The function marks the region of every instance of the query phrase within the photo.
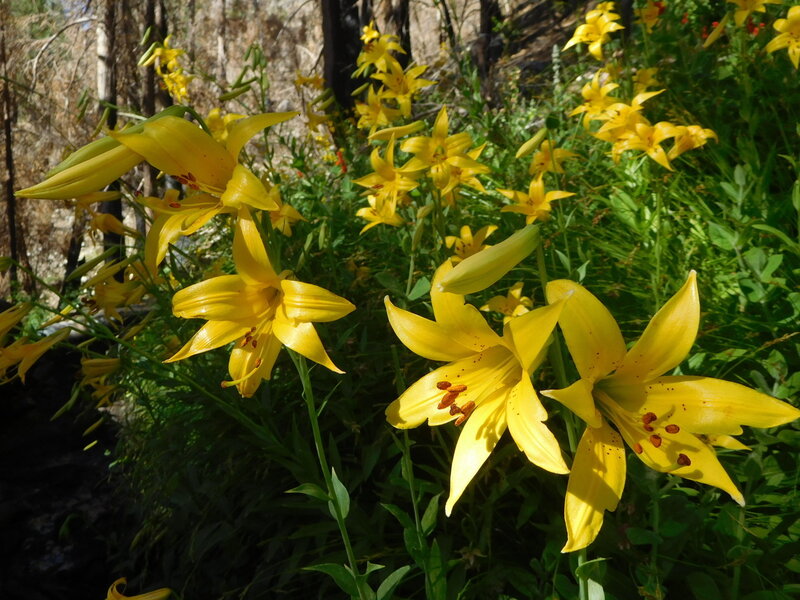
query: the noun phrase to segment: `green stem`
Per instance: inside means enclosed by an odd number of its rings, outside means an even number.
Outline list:
[[[558,334],[554,333],[553,342],[548,349],[548,357],[555,373],[556,379],[560,388],[566,388],[569,384],[564,363],[562,346]],[[564,410],[562,414],[565,420],[568,439],[571,453],[574,457],[577,447],[580,423],[570,411]],[[536,251],[537,265],[541,284],[544,289],[549,281],[544,253],[541,242],[537,246]],[[579,600],[589,600],[588,579],[584,577],[578,577],[579,593]],[[587,562],[587,551],[585,547],[577,552],[578,568]]]
[[[304,356],[298,354],[293,351],[288,351],[296,367],[302,383],[303,393],[307,408],[318,459],[325,483],[327,492],[334,510],[334,514],[345,549],[350,569],[355,579],[360,600],[366,600],[359,578],[360,574],[358,570],[357,563],[346,526],[343,512],[333,486],[330,467],[326,456],[319,425],[318,415],[315,406],[314,396],[307,363]]]

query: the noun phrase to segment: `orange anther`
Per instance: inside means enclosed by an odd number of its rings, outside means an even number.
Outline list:
[[[633,447],[634,451],[638,454],[642,454],[643,452],[643,448],[641,444],[637,442],[638,443],[634,443]]]
[[[659,435],[655,434],[650,436],[649,440],[654,447],[658,448],[660,447],[662,443],[662,439]]]
[[[680,431],[680,427],[676,424],[668,424],[665,428],[665,432],[672,434],[676,434]]]
[[[451,406],[455,401],[459,393],[446,392],[437,406],[438,409],[443,409]]]
[[[642,416],[642,422],[646,425],[648,425],[653,422],[658,418],[656,414],[652,412],[648,412]]]
[[[170,202],[169,205],[172,208],[177,209],[181,208],[181,204],[177,202]]]
[[[451,415],[455,415],[461,413],[462,409],[458,406],[454,404],[451,406],[449,411]]]
[[[448,381],[445,380],[437,382],[436,387],[441,390],[446,390],[451,387],[452,384]]]
[[[682,453],[681,452],[678,456],[677,461],[678,465],[683,466],[687,466],[691,465],[691,459],[686,455]]]
[[[467,388],[467,386],[463,384],[456,384],[449,388],[449,391],[459,393],[464,392]]]

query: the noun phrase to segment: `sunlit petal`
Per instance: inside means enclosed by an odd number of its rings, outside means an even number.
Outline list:
[[[582,419],[591,427],[600,427],[601,423],[601,416],[596,408],[592,393],[593,386],[591,382],[585,379],[581,379],[566,388],[558,390],[544,390],[540,393],[545,396],[556,400],[565,406]]]
[[[524,374],[518,385],[513,388],[508,396],[506,409],[509,431],[520,449],[524,451],[529,460],[538,466],[554,473],[564,474],[570,472],[563,459],[558,442],[552,433],[543,422],[547,419],[547,414],[536,394],[528,376]]]
[[[640,338],[629,351],[612,379],[619,382],[643,382],[659,376],[673,369],[685,358],[694,342],[698,331],[700,312],[699,300],[695,274],[693,270],[684,285],[654,316]]]
[[[260,131],[266,128],[290,119],[298,115],[298,112],[285,112],[281,113],[265,113],[238,120],[229,128],[226,143],[226,147],[230,155],[237,160],[240,152],[250,139]]]
[[[337,373],[345,373],[332,362],[327,354],[315,329],[312,324],[293,320],[288,317],[283,309],[279,309],[273,323],[273,333],[284,345],[311,360]]]
[[[582,436],[577,449],[570,474],[565,501],[564,515],[568,536],[568,540],[561,552],[571,552],[588,546],[597,536],[602,526],[605,511],[615,511],[623,490],[626,476],[626,462],[624,448],[621,437],[603,420],[599,428],[587,427]]]
[[[626,351],[623,338],[616,322],[606,307],[593,295],[581,285],[568,280],[557,280],[547,283],[546,294],[549,304],[569,297],[560,316],[559,322],[572,358],[578,371],[582,378],[592,382],[614,370],[622,361]]]
[[[252,285],[265,285],[272,280],[277,280],[277,276],[268,258],[261,235],[248,210],[244,209],[239,212],[234,236],[233,255],[237,270],[243,280]]]
[[[390,324],[395,333],[403,344],[418,355],[431,360],[444,361],[451,361],[473,355],[476,351],[454,341],[447,330],[437,323],[396,307],[387,296],[384,300]]]
[[[345,299],[319,286],[292,280],[281,280],[281,288],[284,293],[283,306],[289,318],[309,322],[327,322],[336,320],[348,314],[354,310],[355,306]]]
[[[173,312],[176,316],[184,318],[200,318],[229,321],[247,319],[253,317],[264,309],[264,301],[260,300],[256,291],[249,287],[243,279],[237,275],[226,275],[216,277],[193,284],[177,292],[173,298]]]
[[[174,355],[163,362],[174,362],[227,344],[241,337],[251,328],[238,322],[228,321],[209,321]]]
[[[450,515],[455,504],[477,472],[492,452],[506,428],[506,413],[505,408],[506,398],[502,396],[477,407],[465,424],[457,442],[452,463],[450,482],[450,494],[446,503],[445,510],[446,515]]]
[[[280,208],[270,196],[261,180],[248,169],[241,165],[236,165],[223,193],[220,198],[223,205],[237,210],[245,205],[262,210],[272,211]]]
[[[561,300],[550,305],[538,308],[510,320],[506,326],[507,334],[510,338],[523,367],[528,373],[532,373],[538,366],[543,358],[543,352],[546,348],[552,332],[563,309],[565,301]]]

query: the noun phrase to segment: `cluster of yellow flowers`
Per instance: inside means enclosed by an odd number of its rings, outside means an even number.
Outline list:
[[[186,104],[189,100],[188,85],[195,76],[186,74],[179,60],[185,53],[183,49],[170,47],[170,36],[166,36],[163,43],[155,43],[138,63],[142,66],[154,65],[155,72],[160,77],[162,86],[169,94],[177,104]]]
[[[372,24],[363,28],[362,42],[364,46],[357,59],[357,69],[352,76],[356,77],[368,74],[381,84],[377,87],[368,81],[353,93],[360,94],[366,89],[367,93],[366,102],[356,102],[356,110],[359,117],[357,125],[360,128],[369,128],[371,133],[381,127],[385,127],[401,119],[410,117],[412,99],[422,88],[435,84],[433,81],[420,78],[428,66],[420,65],[410,65],[405,70],[391,52],[398,52],[404,54],[405,50],[399,45],[397,36],[379,33]],[[386,101],[396,104],[396,108],[389,106]]]
[[[600,2],[595,8],[586,14],[585,23],[578,26],[572,37],[565,46],[565,50],[578,44],[588,44],[589,53],[599,61],[603,61],[603,44],[610,40],[610,33],[624,29],[618,21],[621,16],[614,12],[614,2]]]
[[[715,133],[698,125],[675,125],[664,120],[653,125],[642,113],[645,101],[665,91],[640,91],[628,105],[609,94],[620,86],[613,82],[607,69],[596,72],[591,81],[584,85],[581,92],[584,102],[572,111],[569,116],[583,114],[583,124],[588,132],[593,121],[601,122],[600,128],[589,132],[595,137],[612,144],[611,156],[616,163],[625,151],[636,150],[646,153],[649,157],[668,170],[673,170],[670,162],[685,152],[703,146],[711,138],[718,139]],[[646,70],[636,88],[644,90],[654,81],[655,70]],[[671,138],[674,143],[668,152],[662,147],[662,143]]]
[[[79,197],[96,192],[143,161],[176,179],[187,191],[168,190],[162,198],[134,198],[155,211],[155,219],[145,241],[144,262],[124,261],[105,266],[85,285],[94,288],[94,296],[86,302],[92,310],[103,310],[110,319],[122,320],[116,308],[140,300],[145,292],[144,279],[154,277],[171,244],[180,237],[194,233],[219,214],[230,214],[236,219],[233,253],[237,274],[214,277],[180,290],[173,299],[173,314],[186,318],[205,318],[208,322],[168,362],[179,360],[240,340],[231,354],[229,369],[232,380],[222,385],[235,385],[243,397],[253,396],[262,379],[268,380],[282,344],[334,371],[340,372],[326,353],[312,323],[338,319],[355,308],[348,301],[317,286],[296,281],[290,272],[274,270],[251,211],[269,211],[272,227],[288,234],[292,224],[302,217],[290,207],[281,203],[278,187],[270,185],[237,161],[243,147],[257,132],[297,115],[293,113],[265,113],[246,118],[229,119],[225,132],[217,131],[217,140],[201,128],[169,112],[163,112],[137,126],[113,133],[76,151],[43,182],[16,193],[23,197],[54,199]],[[125,267],[128,271],[122,282],[111,277]]]
[[[27,303],[19,303],[0,313],[0,384],[5,383],[17,375],[24,383],[26,373],[41,356],[54,345],[65,339],[71,331],[66,327],[35,342],[29,342],[24,336],[9,343],[7,339],[10,333],[32,309],[32,305]],[[9,371],[13,371],[14,375],[8,376]]]

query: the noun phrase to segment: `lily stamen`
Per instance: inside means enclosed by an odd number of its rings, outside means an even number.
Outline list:
[[[676,424],[668,424],[665,428],[665,432],[672,434],[676,434],[680,431],[680,427]]]
[[[678,456],[677,461],[678,465],[683,466],[690,466],[691,464],[691,459],[686,455],[682,453],[681,452]]]

